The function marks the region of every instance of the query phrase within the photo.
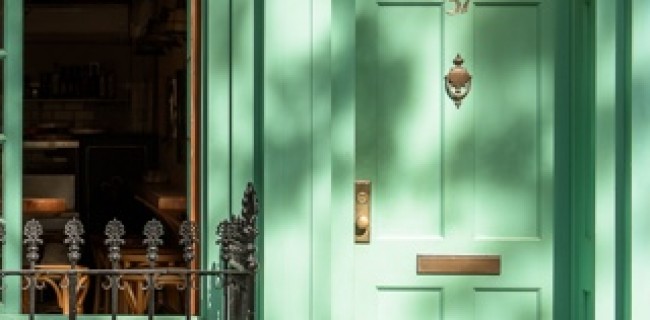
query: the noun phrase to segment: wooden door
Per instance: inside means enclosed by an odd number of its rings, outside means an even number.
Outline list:
[[[368,180],[372,182],[370,242],[355,244],[354,319],[428,319],[480,319],[491,320],[552,319],[554,270],[554,212],[558,209],[553,200],[555,131],[554,126],[555,103],[554,74],[558,58],[555,53],[555,1],[468,1],[467,11],[450,14],[454,3],[439,1],[363,0],[356,3],[357,70],[355,174],[357,180]],[[468,270],[454,275],[417,273],[417,255],[444,257],[460,255],[473,260],[488,255],[501,264],[496,275],[478,275]],[[464,66],[472,75],[471,91],[458,109],[446,95],[444,79],[458,53],[464,60]],[[461,267],[452,262],[451,273]]]

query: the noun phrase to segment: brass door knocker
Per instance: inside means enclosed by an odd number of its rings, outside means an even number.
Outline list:
[[[471,86],[471,79],[472,77],[467,70],[467,69],[462,66],[464,59],[458,53],[453,62],[455,66],[451,68],[445,78],[445,85],[447,94],[455,103],[457,110],[460,106],[462,101],[469,93]]]
[[[453,15],[462,14],[467,12],[470,1],[471,0],[466,0],[464,4],[461,4],[461,0],[449,0],[450,2],[454,2],[455,4],[455,8],[446,12],[449,15]]]

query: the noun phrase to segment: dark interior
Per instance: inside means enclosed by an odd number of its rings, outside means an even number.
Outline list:
[[[123,222],[128,240],[126,246],[137,252],[144,249],[142,232],[145,222],[155,218],[162,221],[165,228],[164,246],[172,254],[179,254],[176,222],[186,218],[185,203],[187,162],[186,59],[186,0],[67,1],[25,0],[24,84],[24,175],[23,192],[25,199],[24,220],[35,218],[42,223],[44,230],[43,263],[65,264],[64,258],[47,244],[63,242],[63,225],[74,216],[84,224],[86,241],[80,265],[90,268],[106,267],[98,251],[107,249],[103,242],[106,223],[115,218]],[[95,279],[90,279],[89,292],[82,303],[84,313],[105,313],[105,296],[97,287]],[[62,313],[52,293],[45,290],[39,297],[40,313]],[[179,313],[171,303],[160,303],[157,312]]]

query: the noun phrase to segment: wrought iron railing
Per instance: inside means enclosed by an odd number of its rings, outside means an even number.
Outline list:
[[[217,226],[216,232],[220,249],[221,268],[216,270],[193,269],[192,265],[195,258],[195,249],[197,241],[197,227],[193,222],[185,221],[179,227],[179,244],[182,249],[182,258],[185,267],[157,267],[164,229],[160,221],[153,219],[146,223],[143,233],[147,266],[132,268],[121,267],[121,249],[124,244],[125,229],[121,222],[114,219],[106,225],[104,243],[111,268],[101,269],[81,268],[78,264],[81,258],[81,250],[84,243],[84,227],[80,220],[74,218],[66,223],[64,232],[69,266],[54,268],[38,264],[41,256],[38,248],[43,244],[43,229],[40,223],[33,219],[26,222],[24,228],[25,257],[29,268],[17,270],[0,270],[0,279],[4,285],[4,277],[17,276],[23,279],[22,290],[27,293],[27,301],[22,301],[30,320],[36,318],[36,292],[45,288],[46,282],[57,285],[62,291],[64,305],[61,309],[68,314],[69,319],[77,319],[79,303],[78,298],[82,291],[88,289],[88,277],[103,278],[102,283],[94,283],[110,295],[110,314],[112,319],[119,319],[118,296],[133,285],[126,279],[138,279],[143,285],[136,288],[147,297],[146,308],[148,319],[153,319],[156,314],[155,306],[156,292],[162,289],[162,280],[166,277],[175,279],[175,290],[183,293],[184,315],[187,320],[191,318],[192,291],[198,290],[198,280],[202,277],[211,277],[222,289],[223,295],[216,299],[222,299],[223,320],[253,320],[255,312],[255,282],[257,266],[255,239],[258,233],[256,225],[258,213],[258,203],[253,185],[249,183],[244,193],[241,216],[232,215]],[[4,223],[0,221],[0,244],[4,246],[6,233]]]

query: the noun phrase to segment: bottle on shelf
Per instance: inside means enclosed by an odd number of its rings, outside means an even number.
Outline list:
[[[40,72],[34,77],[26,74],[24,80],[25,96],[34,99],[112,99],[117,97],[116,71],[102,67],[99,62],[91,62],[86,64],[66,65],[54,64],[51,70]]]
[[[59,98],[60,96],[60,73],[59,66],[56,62],[54,65],[50,80],[51,81],[50,86],[50,97],[53,98]]]

